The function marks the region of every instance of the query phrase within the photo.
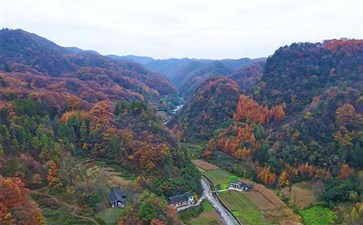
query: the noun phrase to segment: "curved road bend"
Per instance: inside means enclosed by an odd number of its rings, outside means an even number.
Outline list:
[[[225,223],[225,224],[230,225],[237,225],[239,224],[233,216],[222,206],[212,193],[211,189],[208,182],[207,182],[203,179],[201,179],[201,181],[203,188],[204,192],[203,194],[206,198],[212,205],[217,211]]]

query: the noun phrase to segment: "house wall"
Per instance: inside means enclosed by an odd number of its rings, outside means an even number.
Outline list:
[[[188,201],[184,201],[182,202],[173,204],[174,207],[177,208],[183,206],[188,205]]]
[[[115,208],[123,208],[125,206],[124,203],[118,202],[116,202],[112,204],[112,207]]]

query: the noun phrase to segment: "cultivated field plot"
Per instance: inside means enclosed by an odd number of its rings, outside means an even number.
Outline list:
[[[265,198],[270,202],[277,208],[283,207],[287,207],[285,203],[279,198],[276,195],[273,191],[260,184],[258,184],[249,180],[246,180],[242,179],[242,181],[248,183],[252,183],[253,185],[254,191],[258,192]]]
[[[262,210],[273,209],[277,207],[272,203],[260,193],[259,192],[251,191],[250,192],[246,192],[242,193],[260,210]]]
[[[244,195],[240,192],[236,191],[226,191],[218,194],[220,198],[230,209],[237,218],[245,225],[268,225],[272,224],[267,221],[267,220],[263,218],[263,216],[259,210],[254,203],[253,203]]]
[[[252,183],[254,186],[254,192],[244,192],[243,194],[247,196],[256,206],[261,212],[264,217],[269,219],[269,221],[277,222],[282,225],[286,225],[301,224],[299,217],[295,215],[291,209],[279,198],[276,195],[273,191],[260,184],[258,184],[249,180],[242,179],[243,182]]]
[[[219,169],[219,167],[214,165],[202,160],[193,160],[193,163],[198,167],[206,171],[214,170]]]
[[[203,171],[202,174],[206,176],[210,179],[211,179],[214,184],[214,185],[223,184],[228,184],[229,182],[229,177],[234,177],[232,174],[224,170],[219,168],[219,169],[207,171]]]

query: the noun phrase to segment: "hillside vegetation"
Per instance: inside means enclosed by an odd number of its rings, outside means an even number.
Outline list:
[[[107,192],[111,186],[106,183],[98,184],[84,181],[82,171],[68,169],[64,169],[64,162],[85,158],[90,158],[123,168],[136,176],[134,192],[140,193],[139,202],[133,203],[135,210],[124,219],[148,223],[159,215],[165,215],[164,221],[167,213],[165,200],[160,197],[191,191],[195,193],[201,193],[198,171],[187,157],[172,134],[165,128],[157,114],[157,107],[161,99],[178,97],[176,91],[166,79],[145,69],[137,64],[108,58],[92,52],[64,48],[36,35],[20,30],[9,30],[5,29],[0,31],[0,109],[0,169],[1,181],[16,181],[14,177],[20,178],[27,188],[36,189],[47,187],[52,194],[62,199],[70,195],[69,199],[79,196],[74,203],[77,207],[85,207],[92,216],[99,210],[99,204],[106,201],[99,191]],[[21,218],[13,213],[18,204],[7,204],[0,203],[0,222],[9,218],[8,212],[12,213],[13,218]],[[11,192],[1,192],[2,198],[10,198]],[[150,215],[143,211],[145,207],[156,212]],[[70,178],[76,176],[77,182]]]

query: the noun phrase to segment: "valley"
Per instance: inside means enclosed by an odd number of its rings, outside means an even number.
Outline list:
[[[363,222],[363,41],[355,39],[334,39],[316,43],[295,43],[278,48],[270,57],[252,59],[248,58],[215,60],[190,58],[154,59],[150,57],[106,55],[74,48],[62,47],[38,35],[21,30],[1,29],[0,34],[0,224],[87,224],[152,225],[181,224],[308,225],[355,225]],[[176,209],[192,203],[180,198],[185,193],[195,202],[206,196],[200,205],[184,210]],[[228,187],[235,181],[253,185],[252,191],[240,191]],[[170,200],[173,196],[181,199],[174,207]],[[116,186],[120,196],[109,197]]]

